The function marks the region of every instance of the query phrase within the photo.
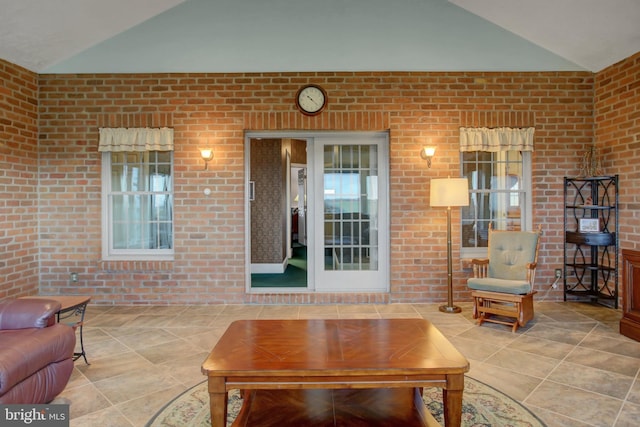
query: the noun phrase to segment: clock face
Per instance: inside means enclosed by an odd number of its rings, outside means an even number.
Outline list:
[[[321,87],[313,85],[309,85],[301,88],[298,92],[296,99],[297,106],[303,114],[310,115],[315,115],[321,112],[325,106],[327,98],[326,93]]]

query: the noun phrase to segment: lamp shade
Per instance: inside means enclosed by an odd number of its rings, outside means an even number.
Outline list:
[[[431,179],[430,196],[430,206],[436,207],[469,206],[469,201],[468,182],[467,178],[443,178],[441,179]]]

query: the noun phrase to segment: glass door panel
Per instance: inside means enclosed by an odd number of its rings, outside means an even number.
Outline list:
[[[377,158],[377,145],[333,145],[324,147],[324,176],[323,180],[324,214],[324,245],[325,258],[324,269],[329,270],[378,270],[377,247],[378,237],[377,227],[371,227],[372,223],[377,224],[378,212],[377,181],[378,177]]]
[[[321,228],[315,235],[324,237],[317,242],[317,252],[322,259],[317,265],[318,279],[315,284],[318,290],[344,291],[365,290],[382,290],[387,288],[388,256],[382,263],[381,256],[387,253],[388,239],[388,227],[379,228],[379,224],[386,224],[386,167],[381,167],[383,154],[386,148],[386,137],[377,135],[367,138],[316,138],[314,142],[315,150],[322,162],[316,169],[321,175],[316,181],[323,186],[316,197],[318,210],[316,218],[323,218],[318,223]],[[380,183],[385,183],[383,190]]]

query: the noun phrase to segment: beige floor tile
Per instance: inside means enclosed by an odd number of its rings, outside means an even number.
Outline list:
[[[241,313],[229,314],[221,314],[217,316],[213,322],[211,322],[209,326],[214,327],[222,327],[225,329],[233,322],[238,320],[242,320],[257,319],[259,314],[253,312],[246,315],[246,316]]]
[[[226,306],[223,304],[216,304],[212,305],[189,306],[187,310],[182,314],[197,315],[207,315],[216,316],[222,312],[223,312]]]
[[[345,313],[340,313],[339,316],[340,319],[381,319],[380,315],[376,312],[359,313],[355,312],[347,312]]]
[[[559,383],[613,397],[619,399],[624,399],[627,395],[633,383],[633,377],[623,375],[586,366],[566,362],[562,362],[553,373],[550,374],[547,379]]]
[[[592,424],[589,424],[585,422],[573,419],[560,414],[549,411],[543,408],[538,407],[531,405],[526,406],[541,420],[545,423],[546,427],[596,427]]]
[[[459,315],[442,313],[439,312],[426,315],[422,313],[422,317],[430,321],[434,325],[438,328],[454,327],[461,328],[470,329],[470,326],[476,326],[475,324],[469,321],[463,317]]]
[[[84,341],[85,351],[88,359],[104,358],[129,352],[131,349],[115,338],[110,338],[95,342],[88,339]]]
[[[563,311],[550,311],[543,313],[549,318],[556,322],[579,322],[594,323],[592,318],[581,313],[572,311],[565,310]]]
[[[355,314],[378,314],[378,310],[377,310],[375,305],[365,304],[349,304],[345,305],[337,305],[338,312],[341,318],[344,316],[351,316]]]
[[[635,404],[640,405],[640,379],[638,378],[637,377],[629,392],[627,399],[631,402]]]
[[[450,323],[441,325],[436,325],[438,330],[447,338],[451,338],[455,337],[462,336],[466,333],[471,329],[477,327],[467,323],[461,323],[454,324]]]
[[[418,313],[416,312],[410,313],[412,312],[404,313],[385,313],[383,312],[378,314],[379,318],[387,319],[398,318],[404,318],[419,319],[423,317]]]
[[[205,351],[207,352],[194,353],[178,360],[171,360],[157,366],[158,370],[168,373],[177,381],[185,387],[188,388],[200,383],[206,380],[206,376],[203,375],[201,369],[202,364],[208,356],[211,351]]]
[[[185,390],[183,387],[175,386],[175,387],[153,391],[137,398],[117,405],[117,409],[129,420],[134,427],[142,427],[168,402]]]
[[[624,338],[620,335],[619,328],[619,317],[615,322],[606,324],[600,323],[592,330],[592,334],[597,335],[603,335],[610,338],[614,338],[619,339]]]
[[[580,343],[580,346],[599,350],[606,351],[625,356],[640,358],[640,342],[637,342],[620,335],[616,338],[610,338],[604,335],[592,334]]]
[[[78,369],[74,367],[74,369],[68,382],[66,388],[68,389],[77,387],[84,386],[91,383],[87,377]]]
[[[112,306],[110,310],[107,311],[107,314],[115,315],[122,314],[126,314],[137,315],[145,313],[148,310],[154,306],[130,305],[123,305],[121,306]]]
[[[198,348],[204,351],[210,352],[224,332],[226,328],[213,328],[193,335],[188,334],[180,335],[177,331],[175,335],[182,336],[185,341]]]
[[[69,427],[91,427],[95,426],[106,427],[134,427],[132,423],[128,421],[116,407],[111,407],[77,418],[71,419]]]
[[[91,365],[78,364],[76,361],[76,368],[80,370],[90,381],[94,382],[136,371],[154,365],[150,362],[135,352],[130,352],[96,359],[91,359]]]
[[[486,363],[505,369],[509,369],[515,373],[526,375],[539,378],[544,378],[552,372],[559,362],[555,359],[508,348],[504,348],[487,359]]]
[[[378,313],[383,314],[404,314],[419,315],[418,311],[410,304],[378,304],[374,306],[378,312]]]
[[[448,338],[453,345],[467,358],[479,361],[484,361],[491,356],[500,350],[503,346],[496,345],[490,342],[480,342],[476,340],[466,338],[459,336],[453,336]]]
[[[519,337],[508,345],[508,348],[534,354],[561,360],[567,356],[575,347],[571,345],[567,344],[535,337],[528,334]]]
[[[205,333],[212,333],[220,330],[219,336],[223,333],[226,328],[215,325],[213,326],[203,326],[181,327],[166,327],[161,329],[168,333],[169,333],[178,338],[189,339],[189,337],[199,335]]]
[[[484,324],[481,326],[476,326],[469,328],[459,336],[465,338],[482,342],[488,342],[503,347],[508,345],[518,338],[519,334],[515,334],[511,332],[511,329],[502,325],[488,325]],[[440,327],[436,324],[438,328]]]
[[[469,373],[470,376],[489,385],[515,399],[522,402],[542,383],[541,379],[525,375],[518,373],[492,365],[481,363],[471,363],[471,369]]]
[[[150,327],[155,328],[164,326],[173,319],[165,316],[151,315],[145,314],[141,314],[132,318],[126,322],[123,326],[133,328],[143,328]]]
[[[594,350],[594,349],[578,346],[566,357],[565,361],[600,369],[632,377],[635,377],[640,370],[640,359],[633,357],[623,356],[606,351]]]
[[[623,410],[615,422],[614,427],[637,427],[640,423],[640,405],[633,404],[628,402],[626,402],[623,407]]]
[[[85,312],[86,317],[92,316],[94,317],[100,314],[106,313],[113,309],[114,307],[115,306],[103,305],[97,305],[93,303],[90,302],[87,306]]]
[[[441,312],[439,307],[446,304],[445,302],[439,303],[417,303],[411,304],[416,310],[422,314],[434,313],[444,314],[450,316],[462,316],[466,317],[471,316],[473,304],[469,302],[454,302],[454,306],[455,305],[461,308],[462,312],[457,314],[443,313]]]
[[[151,306],[146,310],[144,312],[145,315],[152,315],[167,316],[176,317],[181,315],[185,311],[189,310],[189,306],[175,306]]]
[[[225,305],[223,310],[219,315],[230,316],[239,316],[242,318],[250,319],[251,318],[256,318],[262,310],[263,306],[261,305]]]
[[[84,326],[83,331],[83,339],[87,342],[96,343],[105,340],[111,339],[112,335],[108,334],[103,328]],[[79,336],[78,339],[79,341]]]
[[[299,316],[299,307],[294,305],[287,305],[283,306],[264,306],[258,315],[258,319],[297,319]]]
[[[588,316],[600,322],[606,323],[611,322],[619,322],[621,315],[621,309],[612,309],[604,308],[603,306],[585,303],[568,303],[564,306],[569,307],[575,310]]]
[[[87,316],[85,322],[87,326],[94,327],[121,327],[137,317],[140,314],[111,314],[111,312],[94,317]]]
[[[523,403],[544,408],[551,411],[560,413],[571,418],[600,427],[612,426],[622,406],[621,400],[608,397],[595,393],[560,384],[550,381],[544,381]]]
[[[145,328],[136,333],[119,337],[118,341],[124,345],[131,349],[137,350],[152,346],[154,346],[177,340],[177,336],[170,332],[160,328]]]
[[[546,324],[544,325],[538,325],[527,332],[528,336],[536,337],[567,344],[576,345],[580,343],[588,334],[591,329],[593,329],[593,325],[587,330],[581,330],[578,324],[575,329],[568,329],[560,325],[552,325]]]
[[[299,311],[299,318],[304,319],[335,319],[339,318],[338,309],[336,305],[309,305],[307,306],[300,306]]]
[[[151,328],[132,327],[118,326],[120,327],[102,326],[104,327],[95,328],[103,331],[110,337],[118,339],[122,337],[139,334],[141,332],[145,331],[151,333],[158,328],[151,327]]]
[[[142,349],[137,350],[137,353],[153,364],[158,364],[165,363],[172,360],[184,358],[184,357],[197,352],[201,352],[202,350],[194,346],[183,340],[179,339],[158,345],[146,347]]]
[[[163,323],[163,327],[170,328],[204,327],[207,327],[216,321],[217,315],[197,314],[194,315],[190,314],[185,314],[169,319]]]
[[[148,394],[154,390],[161,390],[170,388],[180,385],[171,375],[171,372],[167,370],[157,369],[157,367],[148,367],[148,368],[99,381],[94,383],[96,387],[111,403],[116,405],[139,397]]]
[[[70,406],[70,418],[73,419],[102,410],[106,409],[112,406],[112,403],[108,401],[106,397],[100,393],[94,384],[87,384],[82,386],[65,389],[57,398],[68,402]]]

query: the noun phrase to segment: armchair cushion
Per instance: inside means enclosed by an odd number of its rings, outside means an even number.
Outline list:
[[[538,237],[538,233],[526,232],[496,232],[491,235],[491,241],[489,249],[489,257],[488,277],[499,279],[515,281],[527,281],[527,266],[536,259],[536,253]]]
[[[73,370],[73,356],[76,340],[74,328],[64,324],[55,323],[56,315],[62,305],[58,302],[42,298],[32,299],[26,298],[0,301],[0,405],[8,404],[45,403],[49,402],[64,389]]]
[[[36,328],[16,330],[6,330],[0,331],[0,396],[4,395],[14,386],[33,375],[48,365],[70,360],[69,375],[73,367],[72,359],[76,341],[74,331],[70,326],[62,324],[55,324],[49,327],[41,329]],[[66,374],[63,379],[57,380],[52,377],[38,384],[43,387],[49,387],[53,384],[63,381],[62,389],[70,376]]]
[[[513,280],[489,278],[469,278],[467,283],[469,288],[475,290],[476,290],[514,294],[518,294],[520,295],[529,293],[532,289],[530,283],[525,280]]]

